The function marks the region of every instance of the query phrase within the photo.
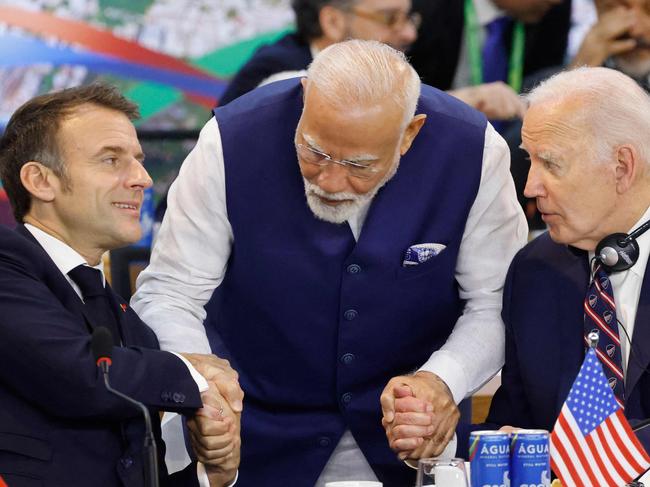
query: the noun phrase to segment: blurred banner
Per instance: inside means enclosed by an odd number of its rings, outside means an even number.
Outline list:
[[[140,106],[142,118],[137,124],[139,131],[162,130],[162,135],[147,142],[147,167],[156,183],[154,200],[158,201],[193,143],[190,136],[183,140],[177,137],[164,147],[165,132],[196,131],[207,121],[229,79],[260,44],[271,42],[292,28],[293,18],[289,0],[0,0],[0,133],[13,112],[23,103],[37,94],[101,80],[117,85],[126,96]],[[6,196],[0,186],[0,223],[9,223]]]

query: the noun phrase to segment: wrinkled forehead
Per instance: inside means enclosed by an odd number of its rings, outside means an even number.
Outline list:
[[[305,98],[305,105],[297,128],[296,135],[302,137],[306,134],[323,147],[329,150],[345,147],[379,147],[396,144],[402,132],[403,111],[396,107],[394,103],[380,102],[369,104],[356,104],[343,105],[329,102],[319,94],[317,89],[308,89]]]

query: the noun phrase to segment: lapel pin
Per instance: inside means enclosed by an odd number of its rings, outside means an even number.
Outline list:
[[[126,312],[127,309],[127,305],[123,303],[120,303],[120,306],[123,312]]]

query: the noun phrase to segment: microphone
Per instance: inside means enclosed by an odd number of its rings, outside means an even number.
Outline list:
[[[148,408],[142,403],[112,388],[109,381],[109,369],[112,364],[111,356],[113,345],[113,338],[111,332],[105,327],[99,326],[93,332],[91,340],[91,347],[97,366],[101,369],[103,376],[106,389],[111,393],[140,409],[144,417],[146,430],[144,439],[145,465],[145,485],[152,487],[159,487],[158,467],[157,448],[152,428],[151,420]]]

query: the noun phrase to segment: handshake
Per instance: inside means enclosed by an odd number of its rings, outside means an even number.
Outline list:
[[[205,467],[211,487],[223,487],[233,481],[236,475],[240,460],[240,425],[244,394],[239,385],[237,372],[231,367],[228,361],[211,355],[181,353],[181,355],[205,378],[209,386],[207,391],[202,392],[203,407],[197,411],[195,415],[187,420],[192,447],[198,459]]]

